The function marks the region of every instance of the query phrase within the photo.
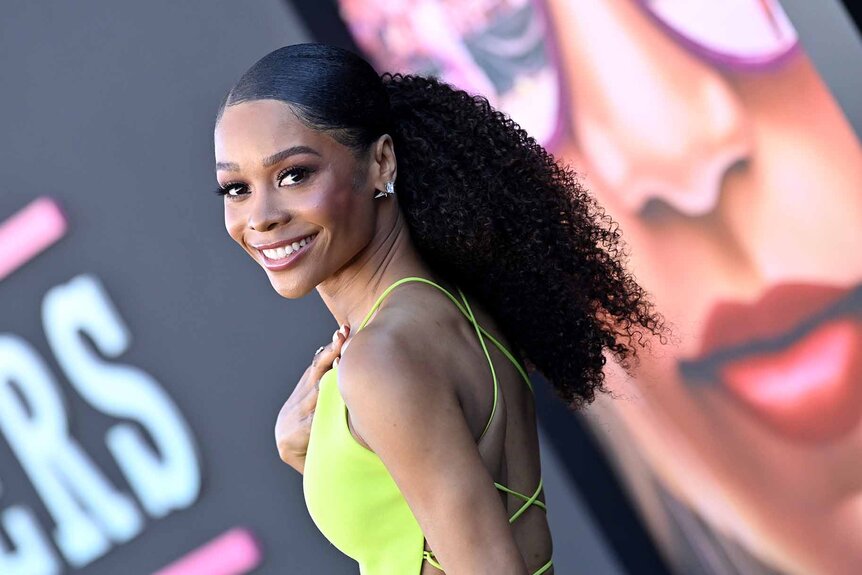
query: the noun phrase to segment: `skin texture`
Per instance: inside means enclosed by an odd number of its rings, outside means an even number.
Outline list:
[[[217,171],[220,186],[232,184],[231,195],[225,197],[225,226],[230,236],[264,268],[274,289],[285,298],[301,298],[316,289],[338,323],[354,328],[340,349],[339,388],[349,409],[351,429],[358,441],[378,453],[399,486],[446,573],[527,574],[546,562],[552,550],[545,512],[534,505],[511,527],[506,517],[519,507],[518,500],[492,488],[492,479],[522,492],[533,492],[540,475],[539,446],[531,395],[513,365],[488,341],[501,390],[497,412],[481,445],[476,442],[491,412],[493,390],[489,367],[473,327],[441,291],[419,282],[403,284],[390,293],[363,331],[353,335],[375,300],[393,282],[405,276],[425,276],[457,294],[455,288],[431,272],[416,253],[394,197],[374,200],[373,195],[397,175],[395,151],[390,136],[382,135],[360,159],[328,135],[306,127],[283,101],[257,100],[228,107],[215,129],[216,163],[234,163],[238,169]],[[296,398],[291,397],[279,416],[277,439],[283,458],[301,472],[302,440],[316,395],[312,381],[337,352],[333,347],[301,380]],[[267,270],[253,245],[314,233],[318,235],[298,266],[280,271]],[[506,341],[481,305],[466,294],[479,323],[506,345]],[[262,159],[299,144],[318,152],[295,155],[264,168]],[[284,169],[300,165],[312,170],[306,175],[277,179]],[[440,572],[426,562],[422,574]]]

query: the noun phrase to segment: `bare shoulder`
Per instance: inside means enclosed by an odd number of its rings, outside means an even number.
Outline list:
[[[348,411],[348,426],[358,442],[378,455],[397,479],[401,468],[401,479],[406,481],[404,462],[409,461],[410,454],[427,450],[429,445],[453,445],[443,432],[442,425],[456,426],[461,421],[466,429],[465,417],[446,361],[440,354],[440,346],[433,344],[428,336],[411,335],[408,322],[399,322],[391,312],[383,322],[375,320],[358,333],[339,363],[337,385]]]
[[[393,308],[387,310],[387,316],[376,318],[352,338],[339,363],[338,386],[348,408],[357,403],[355,399],[358,394],[368,397],[384,395],[408,402],[421,400],[431,393],[439,393],[449,386],[450,370],[445,360],[447,349],[437,329],[429,331],[420,318]]]
[[[492,476],[483,458],[457,393],[457,366],[453,367],[450,356],[470,355],[463,344],[470,332],[456,329],[452,314],[431,298],[431,309],[416,309],[417,301],[399,300],[354,335],[338,366],[338,386],[356,432],[383,463],[405,499],[435,555],[448,572],[512,572],[514,564],[525,574],[526,569]]]
[[[464,328],[472,328],[449,297],[439,289],[416,281],[402,286],[390,294],[366,326],[355,333],[342,353],[338,373],[338,388],[349,412],[348,421],[358,441],[376,451],[369,443],[370,422],[388,421],[389,430],[398,426],[392,415],[397,413],[405,426],[410,419],[417,423],[432,414],[457,410],[463,418],[465,366],[470,367],[469,331]]]

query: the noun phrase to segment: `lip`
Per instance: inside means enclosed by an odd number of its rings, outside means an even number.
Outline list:
[[[268,246],[279,247],[293,242],[284,241],[271,244],[264,244],[258,251],[266,268],[272,271],[280,271],[294,266],[304,255],[316,241],[317,234],[315,233],[311,241],[307,243],[299,249],[283,260],[273,260],[264,254],[263,249],[273,249]],[[303,236],[291,241],[297,241],[309,236]]]
[[[857,426],[862,412],[862,318],[862,283],[849,288],[798,283],[775,285],[754,303],[723,301],[714,306],[708,317],[697,356],[680,360],[678,366],[683,378],[691,384],[719,384],[746,409],[775,432],[795,440],[814,441],[834,440]]]
[[[284,246],[301,240],[304,238],[317,234],[319,232],[310,232],[303,235],[293,237],[293,238],[265,244],[248,244],[252,247],[259,250],[267,249],[271,249]]]

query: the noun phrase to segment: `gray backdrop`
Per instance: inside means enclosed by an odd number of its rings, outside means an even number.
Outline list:
[[[0,22],[0,222],[18,213],[36,198],[54,198],[63,209],[69,228],[61,239],[0,282],[0,572],[11,575],[151,573],[238,525],[258,539],[263,556],[258,573],[356,573],[355,564],[329,545],[310,520],[302,498],[301,477],[278,459],[271,436],[276,414],[318,346],[328,341],[336,325],[316,294],[295,302],[275,295],[263,271],[230,241],[222,225],[222,201],[209,191],[214,187],[212,132],[215,109],[229,86],[251,63],[277,46],[310,40],[293,11],[281,0],[252,3],[213,1],[125,3],[6,0]],[[564,471],[546,435],[542,436],[543,470],[558,573],[622,573]],[[860,46],[837,2],[784,1],[811,57],[860,132],[860,75],[847,73]],[[141,487],[147,476],[158,491]]]

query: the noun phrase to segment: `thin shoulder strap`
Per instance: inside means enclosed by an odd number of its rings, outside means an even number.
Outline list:
[[[498,391],[499,385],[496,376],[495,369],[477,321],[461,289],[457,288],[466,309],[466,313],[451,293],[447,290],[435,282],[416,276],[410,276],[398,280],[391,285],[379,296],[369,312],[359,327],[360,331],[366,325],[374,311],[378,308],[381,302],[390,291],[402,283],[409,281],[421,281],[435,286],[443,291],[451,299],[468,318],[474,326],[487,359],[490,365],[494,389],[493,402],[491,414],[485,427],[480,437],[480,441],[489,428],[496,410],[498,399]]]
[[[357,331],[365,326],[368,322],[373,314],[390,291],[399,285],[408,281],[420,281],[434,286],[442,290],[467,318],[474,322],[474,318],[450,292],[435,282],[418,276],[409,276],[398,280],[388,287],[378,298],[361,323]],[[476,323],[477,328],[497,346],[500,350],[515,366],[526,383],[531,392],[534,392],[532,384],[526,371],[509,350],[483,327]]]
[[[481,439],[489,428],[496,410],[498,397],[498,389],[499,387],[494,366],[489,354],[488,350],[478,324],[466,298],[461,289],[457,288],[458,292],[462,299],[469,314],[469,318],[475,329],[482,347],[490,366],[491,370],[494,388],[493,404],[491,414],[487,423],[479,439]]]
[[[361,323],[357,331],[362,330],[369,321],[374,313],[388,294],[397,286],[408,281],[415,280],[429,281],[415,276],[411,276],[400,279],[391,284],[377,299]]]

